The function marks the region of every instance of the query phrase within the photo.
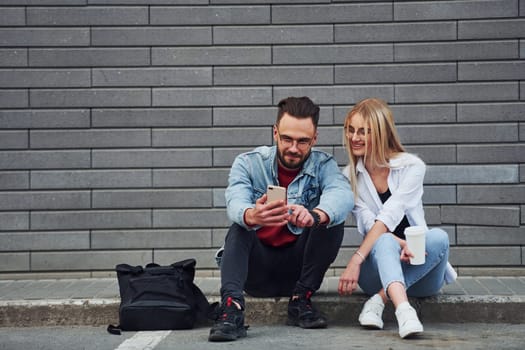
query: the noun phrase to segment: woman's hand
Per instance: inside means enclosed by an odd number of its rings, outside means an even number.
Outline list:
[[[360,264],[362,263],[362,259],[355,253],[350,260],[346,268],[341,275],[338,287],[338,291],[340,295],[350,295],[357,289],[360,271]]]
[[[410,257],[414,257],[413,253],[409,250],[407,245],[405,241],[405,244],[402,245],[401,255],[400,256],[400,260],[406,263],[409,263],[410,261]]]

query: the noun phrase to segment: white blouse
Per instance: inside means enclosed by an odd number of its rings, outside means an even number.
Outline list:
[[[383,205],[369,174],[360,158],[356,167],[357,173],[357,190],[358,196],[353,211],[357,224],[358,232],[364,236],[372,227],[376,220],[383,222],[390,232],[394,231],[405,215],[411,226],[424,226],[428,229],[424,216],[422,201],[424,176],[426,167],[423,161],[415,155],[404,152],[389,161],[390,169],[387,181],[391,196]],[[342,170],[345,176],[349,177],[349,165]]]

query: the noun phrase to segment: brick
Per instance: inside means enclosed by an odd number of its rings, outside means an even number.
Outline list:
[[[457,39],[463,40],[470,39],[515,39],[521,37],[525,29],[525,19],[522,18],[518,19],[490,20],[458,21],[458,35]]]
[[[458,63],[458,80],[471,81],[503,80],[520,80],[525,79],[525,61],[500,61],[496,62],[480,62]]]
[[[5,88],[59,87],[86,87],[90,86],[90,71],[85,69],[63,70],[37,69],[9,69],[7,70],[0,70],[0,87]]]
[[[383,99],[388,102],[393,101],[394,97],[393,91],[394,87],[390,85],[373,85],[345,86],[338,85],[334,86],[320,86],[298,87],[275,87],[273,96],[274,104],[277,104],[280,100],[289,96],[308,96],[313,99],[315,103],[322,104],[345,104],[354,103],[370,96],[375,96]]]
[[[93,150],[93,168],[127,168],[131,167],[146,168],[157,167],[161,168],[170,167],[206,167],[211,166],[212,159],[211,154],[211,150],[194,148],[195,149],[165,149],[113,150]]]
[[[131,4],[154,5],[193,5],[191,4],[198,5],[207,5],[209,2],[209,0],[88,0],[90,4],[99,4],[112,5]]]
[[[518,174],[518,168],[514,165],[499,166],[489,165],[437,165],[433,166],[428,166],[425,178],[425,183],[430,184],[479,184],[502,183],[513,183],[517,182]]]
[[[520,178],[520,182],[525,182],[525,165],[521,164],[520,164],[519,168]]]
[[[93,130],[54,130],[44,131],[34,130],[30,131],[30,138],[31,148],[37,148],[41,149],[52,148],[60,148],[64,149],[71,148],[101,148],[118,147],[122,148],[129,147],[145,147],[151,145],[151,133],[149,129],[121,129]]]
[[[270,64],[272,61],[271,47],[248,46],[238,47],[176,47],[158,48],[154,47],[151,49],[152,65],[156,66],[171,65],[194,65],[198,66],[203,65],[209,66],[216,65],[251,65]]]
[[[273,47],[272,54],[274,64],[335,64],[385,62],[393,62],[394,53],[392,44],[380,44],[364,45],[323,45],[279,46]]]
[[[92,127],[183,127],[208,126],[212,126],[212,115],[211,108],[196,108],[192,109],[188,108],[157,108],[153,109],[92,109]]]
[[[445,84],[407,85],[396,85],[395,90],[396,102],[400,103],[453,102],[460,101],[463,102],[474,102],[478,101],[482,102],[489,101],[518,100],[518,87],[517,83],[511,82],[494,82],[492,83],[465,83]]]
[[[264,3],[262,4],[271,3],[276,3],[275,0],[210,0],[208,1],[212,4],[247,4],[254,3],[259,4]],[[286,3],[329,3],[332,1],[330,0],[286,0]]]
[[[52,209],[85,209],[90,207],[90,195],[89,191],[50,191],[12,192],[2,191],[0,194],[0,210],[29,210]]]
[[[213,126],[270,126],[274,124],[276,120],[277,110],[275,107],[230,107],[232,108],[224,107],[213,108]]]
[[[497,122],[520,121],[525,121],[525,103],[519,102],[514,103],[490,103],[468,104],[458,104],[457,109],[457,114],[458,122]]]
[[[393,113],[396,125],[407,124],[451,123],[456,122],[456,106],[453,104],[436,104],[414,105],[402,105],[392,104],[390,107]],[[335,124],[343,125],[347,114],[351,109],[352,105],[347,107],[334,107]]]
[[[203,187],[207,188],[211,187],[226,186],[228,177],[229,169],[223,169],[212,168],[208,169],[167,169],[153,170],[153,187],[175,187],[179,188],[194,187]]]
[[[227,232],[227,230],[225,229],[212,229],[212,246],[217,248],[221,247],[224,243]]]
[[[92,28],[91,44],[95,46],[136,46],[189,45],[210,45],[212,37],[211,28],[207,27],[161,27],[157,28],[151,27],[146,27],[142,28],[138,27],[136,28]]]
[[[424,204],[456,204],[456,187],[452,185],[450,186],[425,186],[424,190],[423,199]]]
[[[211,231],[208,229],[196,229],[192,230],[129,230],[121,231],[113,230],[109,231],[105,230],[94,230],[91,235],[92,249],[148,249],[159,248],[163,249],[170,248],[199,248],[211,246]]]
[[[60,150],[55,150],[51,151],[6,151],[0,152],[0,168],[5,170],[10,169],[36,169],[71,168],[86,168],[90,166],[90,152],[81,150],[64,151]]]
[[[455,224],[490,226],[516,226],[514,227],[520,226],[519,207],[509,206],[464,206],[444,205],[441,209],[441,215],[444,223]]]
[[[225,88],[214,87],[212,88],[153,88],[153,106],[175,106],[179,107],[184,106],[222,106],[235,105],[242,101],[242,105],[266,105],[271,104],[271,89],[264,87],[255,87],[241,88],[231,87]]]
[[[479,143],[502,142],[510,142],[518,140],[518,132],[516,123],[501,123],[499,124],[462,124],[446,125],[442,124],[436,125],[414,125],[412,126],[402,125],[397,128],[402,142],[407,144],[426,143]]]
[[[519,57],[521,58],[525,58],[525,40],[520,40],[519,42],[520,52]]]
[[[29,212],[0,212],[0,231],[9,230],[29,230]]]
[[[487,204],[491,203],[496,204],[520,204],[525,197],[525,184],[515,184],[511,185],[496,185],[474,186],[458,186],[458,203],[463,204]]]
[[[76,270],[114,270],[116,265],[124,262],[134,266],[137,265],[144,265],[151,262],[153,257],[151,250],[134,250],[130,251],[88,251],[66,252],[34,252],[31,256],[31,269],[34,271],[42,271],[65,270],[69,271]]]
[[[131,228],[151,228],[151,210],[110,210],[106,211],[100,210],[71,211],[35,211],[31,212],[31,229],[34,230],[89,229],[108,229]]]
[[[437,226],[437,225],[441,226],[443,223],[441,217],[441,210],[439,206],[426,206],[424,207],[425,215],[425,219],[427,223],[427,225],[433,226]]]
[[[234,136],[232,130],[228,128],[198,129],[167,129],[153,130],[152,138],[154,147],[196,147],[219,146],[246,146],[250,145],[254,146],[262,144],[267,144],[271,143],[272,137],[272,131],[270,127],[264,128],[237,128]]]
[[[461,19],[491,18],[500,17],[513,17],[517,16],[518,0],[490,0],[481,2],[473,0],[468,1],[410,2],[394,3],[394,20],[399,21],[411,21],[415,19],[419,21],[428,20]]]
[[[92,69],[94,87],[117,86],[187,86],[212,85],[212,72],[211,68],[138,68],[116,69],[107,68],[103,69]]]
[[[81,7],[31,7],[27,8],[27,24],[31,26],[87,26],[110,25],[144,25],[148,24],[148,7],[126,7],[122,6],[114,7],[108,7],[85,6]]]
[[[156,189],[154,190],[94,190],[92,195],[93,201],[93,208],[99,209],[120,208],[200,208],[211,207],[212,203],[211,189]]]
[[[164,249],[160,250],[155,250],[155,261],[162,265],[171,264],[174,262],[182,260],[191,257],[195,258],[198,262],[197,268],[217,269],[217,264],[216,264],[214,256],[216,249],[199,249],[171,250]]]
[[[334,81],[334,73],[332,67],[322,66],[303,66],[299,67],[244,67],[226,68],[218,67],[214,68],[213,79],[214,85],[291,85],[295,84],[299,85],[326,84],[332,84]]]
[[[525,236],[523,233],[523,226],[519,227],[500,227],[496,228],[492,227],[474,226],[458,226],[457,230],[458,240],[458,244],[463,245],[521,245],[525,244]]]
[[[230,225],[226,213],[224,209],[153,209],[153,228],[192,228],[207,227],[211,226],[216,227],[226,227]]]
[[[58,250],[66,250],[89,249],[90,245],[89,231],[73,231],[51,232],[45,232],[34,231],[30,232],[6,232],[0,233],[0,244],[4,250],[13,251]]]
[[[0,108],[21,108],[28,107],[29,103],[28,90],[0,90]]]
[[[72,90],[60,89],[38,90],[30,90],[31,107],[134,107],[142,107],[151,105],[151,98],[150,89],[143,89],[138,88],[134,89],[76,89]]]
[[[213,27],[213,44],[219,45],[238,44],[298,44],[307,43],[311,44],[320,43],[332,43],[333,29],[331,25],[288,26],[275,26],[247,26],[225,27]]]
[[[519,247],[456,247],[451,250],[451,263],[454,265],[481,266],[495,266],[516,265],[520,265],[520,251]]]
[[[213,108],[213,126],[265,126],[270,128],[276,122],[277,110],[275,107],[234,107],[230,108],[226,107]],[[319,125],[331,125],[334,123],[333,112],[333,108],[329,106],[321,106],[319,122]]]
[[[178,25],[227,25],[250,24],[265,24],[270,23],[270,6],[193,6],[191,7],[151,7],[150,14],[150,20],[152,25],[170,25],[175,23]]]
[[[27,66],[28,64],[27,53],[27,49],[0,49],[0,66],[5,67],[14,67]]]
[[[36,5],[86,5],[86,0],[3,0],[1,5],[20,5],[18,6],[25,5],[31,6]],[[91,3],[92,0],[90,0]]]
[[[347,42],[355,43],[360,42],[372,43],[377,42],[398,42],[421,41],[437,41],[456,40],[456,26],[455,22],[423,22],[419,23],[387,23],[377,24],[373,23],[361,24],[336,24],[334,27],[334,37],[336,43]]]
[[[0,149],[24,149],[28,147],[27,131],[0,131]]]
[[[218,189],[213,189],[213,207],[216,208],[226,208],[225,193],[225,188],[220,188]],[[225,180],[224,185],[228,184]]]
[[[468,41],[446,42],[418,43],[394,43],[395,54],[394,58],[396,62],[411,61],[457,61],[495,59],[513,59],[517,58],[518,42],[514,41]]]
[[[0,253],[0,271],[6,272],[15,271],[26,271],[30,269],[30,254],[26,252],[22,253]]]
[[[50,128],[85,128],[90,126],[90,121],[89,110],[85,109],[71,110],[59,109],[61,110],[0,110],[0,128],[7,129],[21,129],[26,128],[30,129],[35,128],[43,129]]]
[[[14,7],[10,8],[0,8],[0,26],[22,26],[26,24],[25,15],[25,9],[22,7]]]
[[[9,190],[25,189],[29,189],[29,172],[25,171],[0,171],[0,190],[4,190],[11,189]]]
[[[525,162],[525,144],[497,144],[495,145],[458,145],[458,162],[465,163],[502,163]]]
[[[253,149],[253,147],[246,147],[242,148],[215,148],[213,151],[213,166],[218,167],[231,167],[232,163],[236,156],[244,152],[247,152]]]
[[[335,66],[335,83],[340,84],[379,83],[395,83],[418,82],[447,82],[456,81],[456,64],[452,63],[445,63],[441,64],[379,64],[353,65]]]
[[[319,5],[276,5],[272,6],[272,23],[279,24],[293,24],[316,23],[331,23],[380,22],[391,21],[393,17],[392,8],[391,4],[381,3],[379,4],[341,4]]]
[[[448,164],[456,162],[456,145],[420,145],[414,146],[405,146],[406,150],[417,155],[423,159],[427,164]]]
[[[29,49],[28,58],[30,66],[39,67],[52,67],[56,66],[65,67],[93,67],[116,66],[122,67],[127,66],[146,66],[150,64],[150,52],[149,48],[127,48],[124,47],[120,48],[33,48]]]
[[[52,171],[40,171],[36,170],[31,172],[31,189],[69,189],[74,188],[81,189],[86,188],[90,189],[103,188],[131,188],[150,187],[152,183],[152,176],[150,170],[144,170],[135,169],[131,170],[74,170]]]
[[[39,46],[56,46],[60,47],[67,46],[88,46],[90,42],[89,28],[21,28],[13,29],[0,29],[0,46],[26,47]]]

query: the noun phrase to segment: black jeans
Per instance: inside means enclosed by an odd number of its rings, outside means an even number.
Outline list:
[[[285,247],[274,247],[265,245],[259,241],[255,231],[246,229],[236,223],[231,226],[226,237],[221,263],[221,295],[223,301],[230,296],[244,305],[243,290],[253,297],[271,297],[290,296],[295,291],[310,291],[314,292],[319,289],[326,272],[335,259],[341,245],[344,234],[344,222],[342,224],[328,228],[321,226],[315,229],[305,229],[295,242]]]

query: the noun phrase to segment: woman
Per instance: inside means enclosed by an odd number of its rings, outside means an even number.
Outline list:
[[[423,332],[423,327],[414,308],[408,303],[408,297],[424,297],[436,294],[442,287],[447,273],[447,282],[455,280],[456,273],[448,263],[449,245],[447,232],[436,228],[428,230],[424,216],[422,201],[425,164],[416,156],[406,152],[399,139],[390,108],[384,101],[370,97],[360,102],[348,113],[344,125],[344,140],[350,163],[344,170],[345,175],[349,177],[356,197],[356,204],[353,211],[357,222],[357,230],[364,238],[359,248],[351,258],[340,278],[338,289],[341,295],[349,295],[356,290],[358,284],[365,293],[372,296],[365,304],[359,317],[360,324],[365,327],[383,329],[382,315],[385,304],[389,299],[393,302],[399,327],[399,335],[403,338]],[[411,265],[409,258],[414,255],[407,247],[404,235],[404,229],[410,226],[423,226],[427,229],[426,236],[426,257],[424,265]]]

